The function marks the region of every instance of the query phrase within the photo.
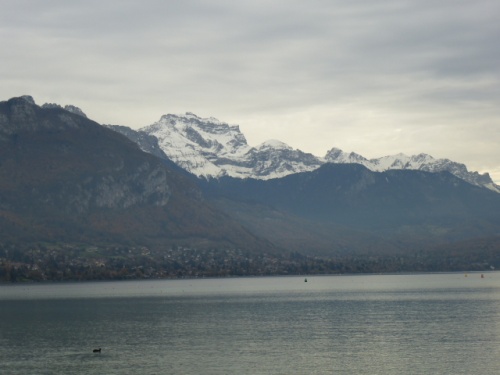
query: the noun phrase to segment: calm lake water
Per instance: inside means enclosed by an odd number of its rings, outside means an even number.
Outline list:
[[[439,274],[306,277],[283,277],[58,284],[0,285],[0,374],[305,374],[500,374],[500,273],[492,272],[483,274]],[[103,352],[95,354],[92,350],[100,347]]]

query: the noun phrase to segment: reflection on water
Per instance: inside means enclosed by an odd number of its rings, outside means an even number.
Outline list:
[[[303,277],[254,278],[22,285],[0,286],[0,374],[96,374],[330,374],[493,374],[500,365],[500,273],[488,273],[483,280],[479,274],[457,274],[309,277],[306,284]],[[102,347],[102,353],[93,354],[91,349]]]

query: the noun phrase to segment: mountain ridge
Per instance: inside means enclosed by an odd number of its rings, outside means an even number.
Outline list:
[[[291,147],[280,141],[270,140],[254,147],[249,146],[238,125],[230,125],[214,118],[201,118],[189,112],[184,115],[163,115],[159,121],[153,124],[139,129],[137,134],[146,134],[157,138],[159,146],[167,157],[183,168],[199,177],[216,178],[227,176],[242,178],[270,179],[283,177],[290,174],[314,170],[326,163],[352,163],[361,164],[373,171],[380,171],[396,169],[405,169],[435,172],[447,171],[472,184],[500,193],[500,187],[494,183],[488,173],[469,172],[465,165],[446,159],[436,159],[425,153],[410,156],[399,154],[369,159],[353,152],[348,153],[334,147],[322,158]]]
[[[214,117],[202,118],[191,112],[181,115],[166,114],[162,116],[158,122],[136,130],[124,126],[114,125],[104,125],[109,128],[123,134],[137,143],[142,150],[164,159],[169,159],[184,170],[199,177],[216,178],[223,176],[263,179],[280,178],[290,174],[313,170],[326,163],[337,163],[360,164],[375,172],[396,169],[406,169],[427,171],[433,173],[446,171],[474,185],[484,187],[500,194],[500,186],[494,183],[488,173],[481,174],[475,171],[468,171],[466,165],[446,159],[436,159],[425,153],[409,156],[402,153],[369,159],[354,152],[347,152],[335,147],[329,150],[323,158],[293,148],[279,140],[268,140],[255,147],[249,146],[238,125],[231,125]],[[73,105],[62,106],[55,103],[44,103],[41,108],[59,108],[87,118],[86,114],[78,107]],[[32,104],[36,104],[32,96],[26,95],[20,97]]]

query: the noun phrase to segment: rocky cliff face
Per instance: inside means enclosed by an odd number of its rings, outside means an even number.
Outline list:
[[[168,203],[171,193],[165,171],[159,166],[155,167],[146,162],[132,173],[115,175],[109,172],[94,174],[82,175],[78,181],[65,181],[48,189],[33,188],[32,193],[32,198],[49,206],[63,208],[68,214],[83,214],[95,209],[125,209],[133,206],[142,205],[164,206]]]

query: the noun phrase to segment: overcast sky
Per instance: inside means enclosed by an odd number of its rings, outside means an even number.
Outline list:
[[[240,0],[236,1],[100,0],[0,0],[0,101],[24,94],[32,95],[37,103],[51,102],[77,105],[92,119],[100,123],[125,125],[136,129],[158,121],[162,114],[192,112],[202,117],[213,117],[232,124],[239,124],[250,145],[255,146],[268,139],[278,139],[296,148],[322,157],[333,146],[371,158],[402,152],[409,155],[425,152],[437,158],[447,158],[466,164],[470,170],[489,173],[500,184],[500,0],[376,0],[290,0],[284,1]]]

